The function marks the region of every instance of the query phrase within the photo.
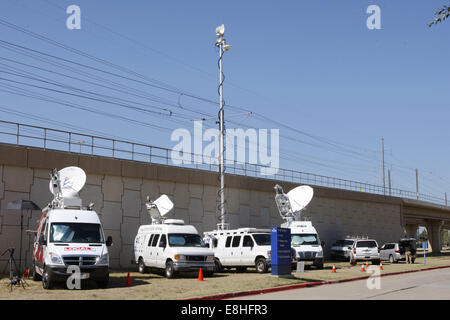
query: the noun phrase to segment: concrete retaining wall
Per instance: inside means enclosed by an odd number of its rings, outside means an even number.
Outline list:
[[[85,205],[94,202],[96,212],[100,215],[105,231],[105,236],[112,236],[114,244],[111,248],[111,267],[120,268],[130,267],[133,254],[133,241],[139,225],[150,223],[150,218],[145,209],[144,203],[148,194],[153,200],[165,192],[175,204],[175,209],[169,216],[182,219],[187,223],[195,225],[200,232],[214,229],[217,223],[216,206],[218,186],[216,173],[130,161],[30,148],[0,145],[0,252],[11,246],[17,248],[16,259],[19,259],[18,254],[20,235],[20,212],[6,210],[7,202],[19,199],[29,199],[44,208],[52,198],[48,188],[50,169],[75,165],[84,169],[87,174],[87,182],[80,194]],[[320,236],[326,243],[326,256],[333,241],[348,235],[367,235],[376,239],[380,244],[398,239],[402,234],[401,199],[320,187],[314,187],[315,196],[304,215],[310,218],[318,230]],[[281,222],[274,200],[275,193],[273,189],[276,181],[229,175],[226,179],[229,219],[230,227],[263,227],[278,226]],[[22,260],[26,265],[30,265],[33,235],[24,231]],[[24,213],[24,230],[28,229],[35,230],[40,212]],[[295,184],[278,182],[287,190],[294,188]],[[5,261],[3,256],[1,270]]]

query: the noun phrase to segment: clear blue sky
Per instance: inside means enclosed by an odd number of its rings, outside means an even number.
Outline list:
[[[281,167],[374,183],[381,184],[381,137],[385,138],[386,160],[392,171],[393,187],[415,190],[415,168],[420,168],[420,192],[442,196],[445,191],[450,191],[449,128],[450,110],[447,99],[450,82],[448,63],[450,48],[450,21],[428,28],[427,23],[433,19],[434,11],[449,1],[443,0],[415,1],[341,1],[329,0],[307,1],[230,1],[222,2],[204,1],[3,0],[0,5],[1,19],[178,88],[216,101],[218,76],[214,28],[221,23],[226,24],[226,39],[234,48],[224,56],[225,87],[224,92],[227,104],[254,111],[312,135],[339,142],[338,153],[331,151],[335,147],[252,116],[231,118],[234,122],[253,127],[280,128],[281,140]],[[170,130],[179,127],[192,128],[192,122],[186,119],[179,123],[109,105],[14,84],[16,86],[164,127],[169,130],[149,128],[62,107],[57,105],[0,92],[0,106],[92,129],[111,135],[167,147],[175,145],[170,140]],[[0,39],[108,70],[113,70],[102,65],[0,25]],[[73,86],[138,102],[168,107],[159,103],[119,94],[78,81],[16,65],[21,68]],[[124,80],[115,80],[176,105],[179,95]],[[80,5],[82,14],[82,30],[68,30],[65,25],[66,17],[65,8],[72,4]],[[366,8],[373,3],[381,8],[382,30],[366,29]],[[0,47],[0,56],[6,58],[57,71],[61,70]],[[217,106],[183,96],[179,103],[216,116]],[[0,119],[36,124],[40,122],[0,111]],[[31,80],[9,75],[3,78],[37,84]],[[227,115],[240,111],[228,109]],[[0,84],[13,84],[1,79]],[[185,112],[169,106],[175,112]]]

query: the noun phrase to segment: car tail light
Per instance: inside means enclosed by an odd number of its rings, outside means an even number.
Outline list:
[[[356,248],[354,248],[353,252],[354,250],[354,254],[356,254]]]
[[[380,253],[380,248],[378,246],[377,250],[378,248],[378,253]]]
[[[398,250],[396,250],[395,253],[400,253],[400,251]]]

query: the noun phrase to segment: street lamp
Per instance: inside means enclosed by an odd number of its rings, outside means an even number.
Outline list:
[[[219,72],[220,76],[219,91],[220,100],[219,121],[219,128],[220,132],[219,137],[219,162],[220,184],[220,203],[219,207],[220,211],[220,222],[218,225],[218,230],[224,230],[228,228],[228,224],[226,222],[226,203],[225,199],[224,164],[224,137],[225,133],[224,126],[224,113],[223,90],[223,70],[222,61],[223,53],[231,50],[232,46],[226,44],[226,40],[224,39],[225,29],[224,23],[216,28],[216,33],[217,37],[216,41],[216,45],[219,49]]]

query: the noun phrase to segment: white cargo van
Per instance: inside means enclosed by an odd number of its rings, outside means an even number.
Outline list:
[[[214,252],[215,257],[216,271],[221,271],[225,268],[236,268],[238,272],[244,272],[249,267],[255,267],[258,273],[264,273],[268,271],[271,263],[271,238],[270,229],[241,228],[233,230],[217,230],[204,233],[205,237],[210,239],[209,241],[210,247]]]
[[[212,275],[214,271],[214,254],[204,243],[195,227],[191,225],[185,225],[183,220],[175,219],[164,219],[164,216],[173,209],[173,204],[166,195],[163,195],[155,201],[146,204],[149,213],[152,217],[152,224],[140,226],[134,242],[134,250],[135,262],[138,264],[139,272],[144,273],[151,269],[155,269],[164,270],[166,278],[173,278],[177,272],[186,271],[198,271],[202,269],[206,275]]]
[[[320,240],[319,236],[311,221],[301,221],[301,213],[306,207],[312,199],[313,195],[313,189],[308,186],[300,186],[293,189],[285,195],[281,186],[277,185],[274,188],[276,192],[275,200],[281,217],[287,221],[280,226],[291,229],[291,246],[296,250],[295,260],[305,262],[306,267],[312,265],[322,270],[324,261],[323,250],[324,242]]]
[[[102,226],[98,216],[92,209],[93,203],[86,207],[82,207],[82,201],[78,195],[86,180],[86,176],[83,170],[77,167],[67,167],[58,172],[55,168],[51,174],[50,190],[54,196],[53,201],[45,208],[39,221],[35,239],[32,259],[33,267],[33,280],[37,281],[42,280],[44,289],[51,289],[56,281],[64,281],[73,273],[67,273],[68,266],[78,266],[80,279],[91,279],[97,282],[99,287],[107,287],[109,280],[109,256],[107,247],[113,243],[110,236],[105,242]]]
[[[296,250],[295,260],[305,262],[305,266],[309,266],[312,265],[322,270],[324,264],[323,249],[322,247],[324,243],[320,241],[319,235],[310,221],[292,221],[281,224],[281,227],[291,229],[291,246]]]

